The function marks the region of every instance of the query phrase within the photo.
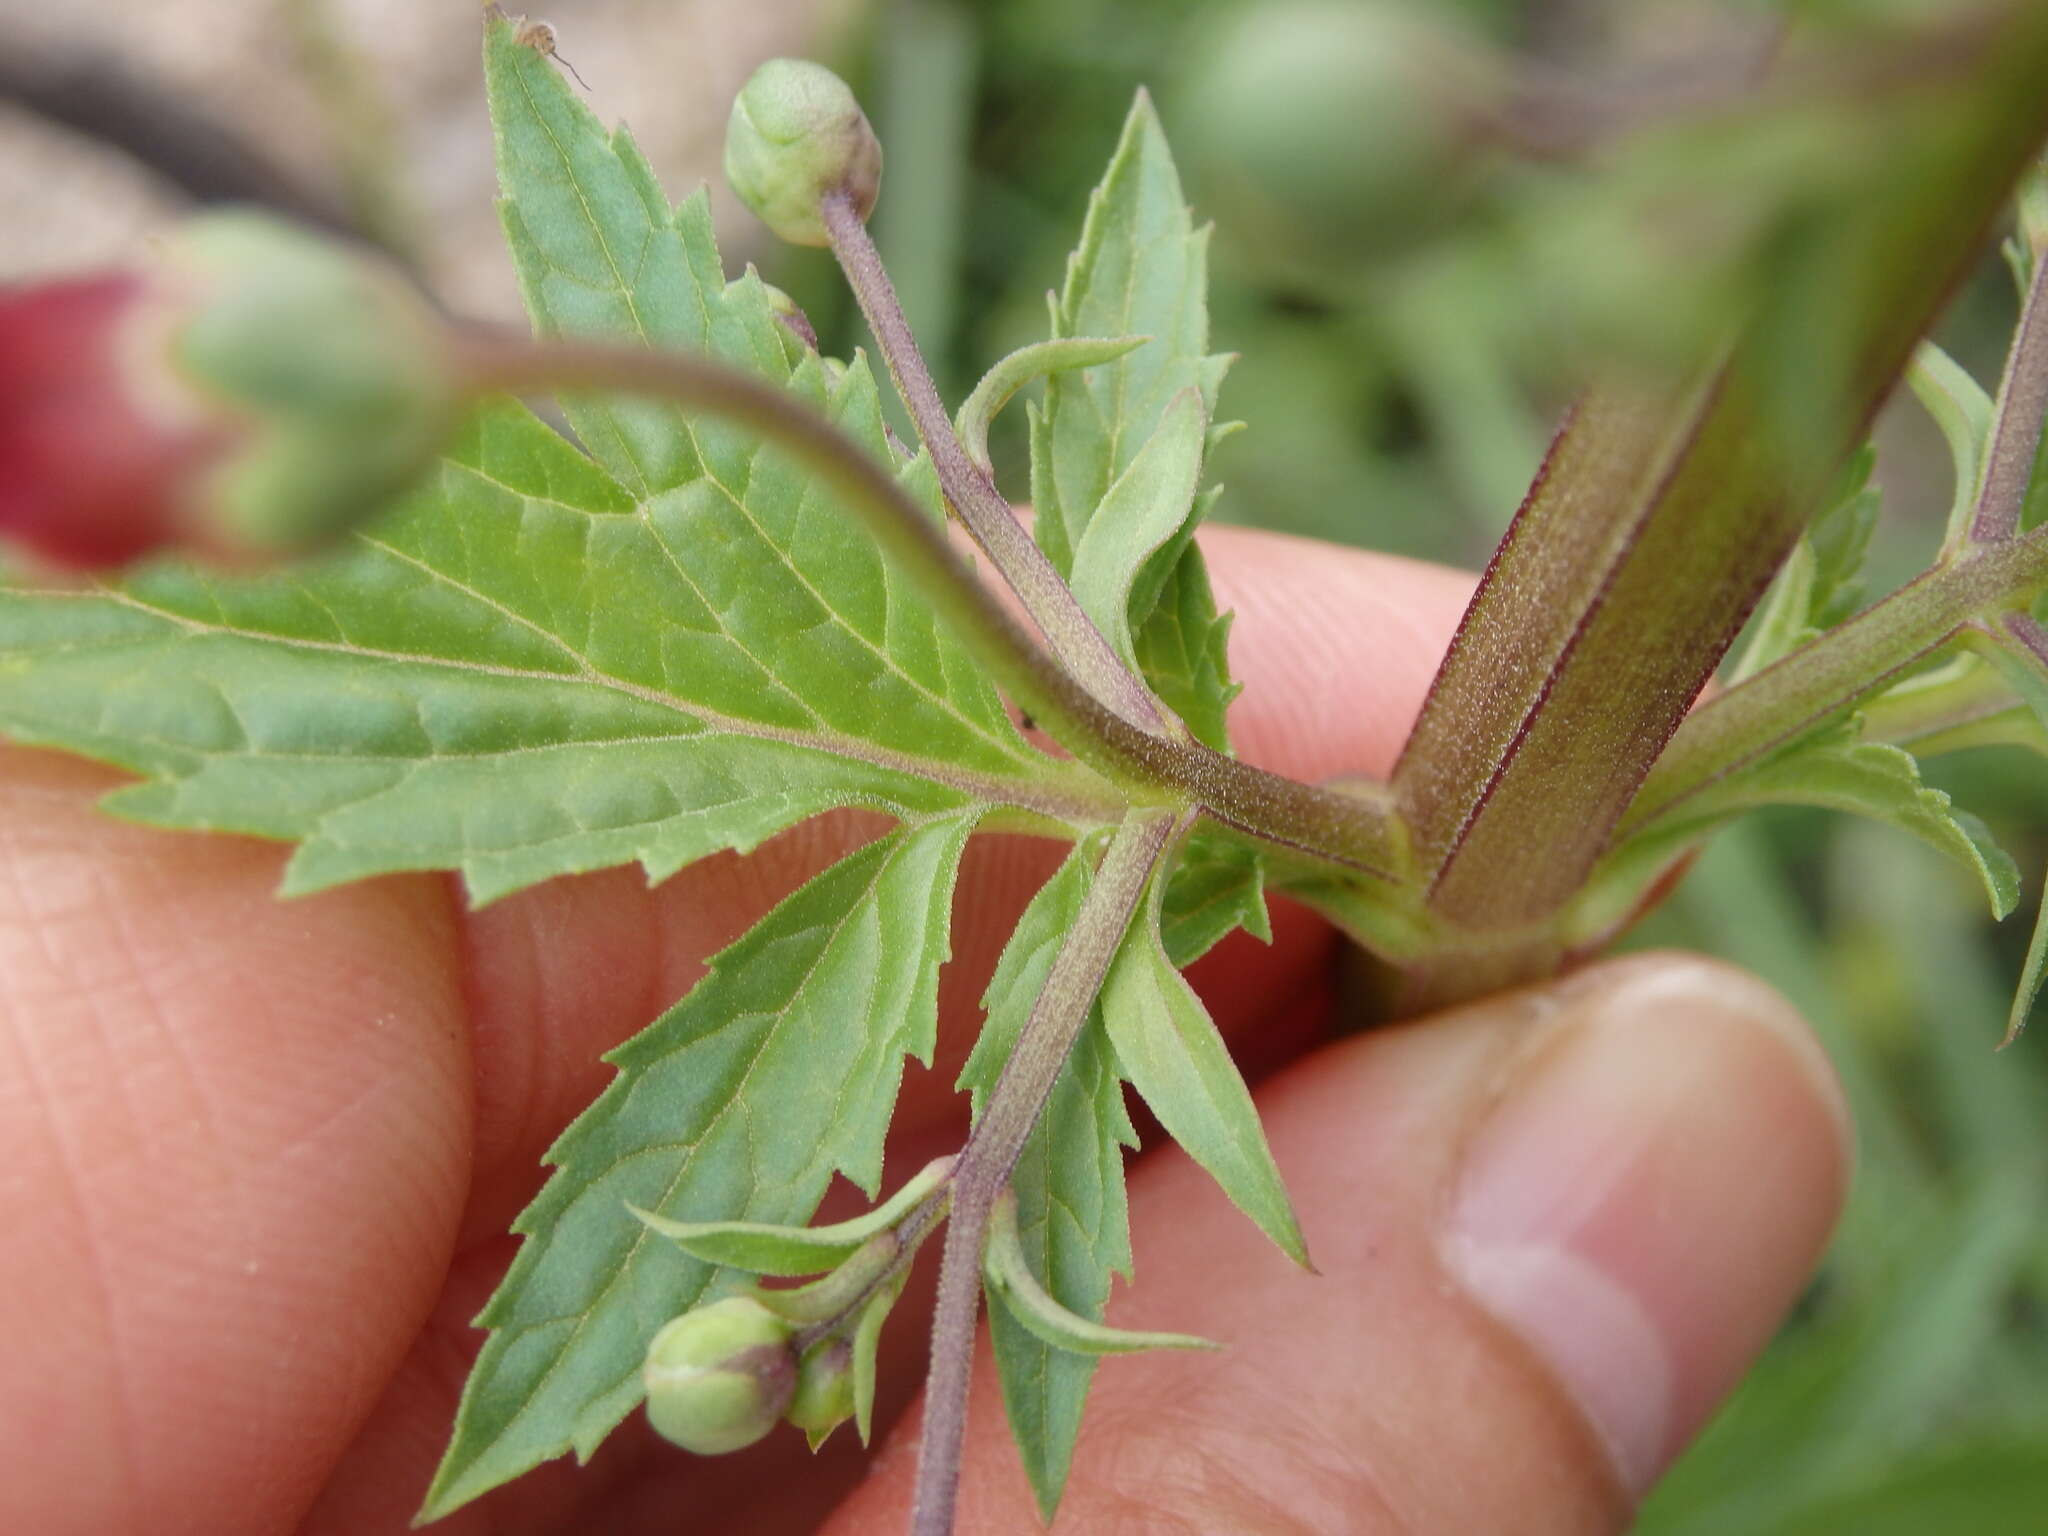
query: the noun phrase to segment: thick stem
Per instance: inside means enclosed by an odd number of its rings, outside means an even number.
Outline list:
[[[1901,674],[1932,654],[1973,619],[2017,604],[2048,587],[2048,528],[1980,549],[1931,572],[1697,709],[1680,727],[1618,829],[1620,836],[1633,833],[1700,790],[1761,757],[1898,680]]]
[[[825,196],[821,212],[835,255],[871,329],[947,497],[975,541],[1021,601],[1061,664],[1097,699],[1131,725],[1149,733],[1183,736],[1139,677],[1125,665],[1021,524],[987,474],[967,455],[927,367],[878,252],[857,209],[843,193]]]
[[[1575,895],[1652,780],[1673,781],[1659,754],[1673,748],[1697,694],[1805,524],[1945,295],[1976,254],[1981,236],[2048,129],[2048,99],[2038,87],[2048,63],[2048,9],[2019,5],[1992,8],[1949,72],[1907,80],[1857,109],[1873,148],[1836,203],[1856,211],[1788,270],[1799,275],[1758,288],[1752,319],[1718,366],[1705,365],[1659,391],[1628,384],[1595,390],[1562,437],[1478,591],[1395,774],[1433,914],[1474,936],[1538,929]],[[1822,269],[1841,301],[1815,306],[1806,278]]]
[[[1971,526],[1971,539],[1978,543],[1996,543],[2012,537],[2017,529],[2048,416],[2048,261],[2036,260],[2028,294],[2007,359],[1982,485]]]
[[[991,1210],[1006,1184],[1090,1012],[1112,960],[1180,821],[1170,810],[1136,810],[1118,829],[999,1079],[957,1163],[933,1327],[912,1526],[913,1536],[948,1536],[952,1528],[980,1298],[982,1251]]]
[[[1404,868],[1403,838],[1385,793],[1338,793],[1268,773],[1196,743],[1168,739],[1138,728],[1097,700],[1051,658],[955,555],[940,531],[887,472],[840,432],[789,394],[737,369],[686,354],[571,341],[536,342],[504,332],[465,327],[451,343],[467,383],[476,392],[608,391],[657,397],[744,424],[798,458],[836,493],[996,681],[1077,757],[1145,800],[1176,805],[1192,800],[1237,829],[1391,884]]]

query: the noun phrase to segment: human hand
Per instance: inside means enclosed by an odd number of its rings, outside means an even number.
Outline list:
[[[503,1229],[539,1184],[545,1146],[609,1075],[597,1057],[685,990],[706,955],[869,830],[852,817],[826,818],[745,859],[708,859],[650,893],[631,870],[557,882],[469,914],[449,881],[406,876],[278,904],[275,846],[126,828],[90,808],[114,777],[70,759],[16,751],[0,757],[0,912],[9,1028],[0,1043],[0,1422],[8,1433],[0,1528],[45,1533],[403,1532],[442,1446],[477,1334],[467,1327],[513,1250]],[[1426,1022],[1327,1044],[1338,941],[1302,910],[1277,902],[1273,946],[1230,940],[1192,973],[1250,1076],[1322,1277],[1294,1270],[1170,1147],[1135,1166],[1130,1197],[1141,1283],[1112,1302],[1113,1323],[1201,1333],[1230,1345],[1223,1354],[1117,1359],[1100,1371],[1061,1519],[1069,1530],[1612,1531],[1761,1347],[1816,1259],[1844,1192],[1848,1132],[1826,1062],[1784,1003],[1741,974],[1685,956],[1627,960]],[[1387,770],[1470,588],[1450,572],[1220,529],[1208,538],[1247,690],[1232,717],[1245,756],[1304,778]],[[911,1484],[925,1293],[914,1286],[885,1337],[881,1448],[870,1464],[845,1432],[813,1459],[792,1430],[738,1456],[700,1462],[628,1423],[582,1472],[554,1463],[438,1526],[451,1533],[901,1530]],[[1024,839],[986,839],[963,868],[937,1065],[908,1073],[889,1158],[891,1183],[959,1142],[958,1072],[993,956],[1052,855]],[[1036,1526],[984,1351],[970,1423],[960,1529],[1007,1532]]]

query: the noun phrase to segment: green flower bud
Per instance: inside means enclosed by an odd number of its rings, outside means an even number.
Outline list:
[[[798,1385],[797,1363],[789,1344],[792,1327],[752,1297],[741,1294],[695,1309],[665,1324],[650,1343],[644,1370],[648,1417],[654,1428],[670,1441],[696,1454],[713,1455],[739,1450],[762,1439],[787,1412]]]
[[[796,1390],[786,1415],[789,1422],[804,1431],[814,1449],[835,1429],[854,1415],[853,1343],[845,1339],[833,1339],[811,1349],[799,1364]]]
[[[257,213],[231,212],[195,218],[165,245],[159,282],[171,369],[211,415],[236,422],[234,447],[218,464],[204,501],[209,538],[222,549],[262,555],[310,548],[348,529],[406,488],[432,463],[455,418],[461,395],[443,345],[444,325],[427,301],[396,271],[364,251]]]
[[[827,193],[845,191],[863,220],[870,214],[878,193],[882,167],[882,149],[850,88],[832,72],[810,61],[777,58],[760,65],[736,98],[728,124],[724,161],[726,178],[743,202],[780,237],[798,245],[826,246],[829,242],[819,205]]]

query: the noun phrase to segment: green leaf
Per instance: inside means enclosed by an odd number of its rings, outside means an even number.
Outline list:
[[[1133,590],[1146,563],[1186,528],[1195,505],[1207,423],[1200,395],[1190,387],[1176,396],[1159,426],[1108,491],[1080,536],[1074,552],[1071,583],[1076,599],[1126,661],[1135,661],[1132,645],[1133,609],[1140,606]]]
[[[1036,379],[1116,360],[1149,339],[1140,335],[1114,338],[1075,337],[1035,343],[1012,351],[988,370],[956,413],[955,429],[969,457],[987,473],[991,464],[986,440],[994,418],[1019,390]]]
[[[637,860],[655,880],[718,848],[745,848],[819,811],[853,802],[914,818],[1023,796],[1051,765],[1023,747],[993,691],[836,512],[764,451],[740,501],[697,481],[638,508],[614,482],[521,408],[500,405],[477,417],[430,488],[337,559],[248,581],[161,568],[116,589],[0,592],[0,727],[19,740],[77,751],[134,770],[147,780],[109,796],[110,810],[156,824],[299,840],[284,886],[294,894],[397,869],[455,868],[481,902],[550,876]],[[829,404],[841,423],[880,432],[871,378],[853,370]],[[820,374],[793,380],[825,405]]]
[[[907,1272],[901,1274],[866,1304],[857,1323],[853,1337],[853,1357],[854,1411],[857,1434],[863,1446],[870,1443],[873,1407],[877,1383],[879,1338],[894,1305],[908,1279]]]
[[[822,1227],[794,1227],[739,1221],[680,1222],[629,1205],[628,1210],[652,1230],[676,1243],[686,1254],[713,1265],[740,1269],[754,1274],[786,1277],[820,1274],[847,1260],[873,1236],[892,1227],[941,1183],[951,1169],[951,1159],[940,1159],[924,1168],[887,1201],[860,1217]]]
[[[1868,482],[1875,466],[1875,451],[1868,444],[1850,457],[1830,498],[1797,545],[1767,592],[1751,639],[1729,681],[1740,682],[1850,616],[1862,605],[1862,568],[1881,507],[1881,493]]]
[[[1161,887],[1156,881],[1145,919],[1130,929],[1105,980],[1100,1006],[1119,1069],[1173,1137],[1214,1178],[1231,1200],[1298,1264],[1311,1267],[1290,1200],[1266,1142],[1255,1105],[1220,1036],[1198,997],[1167,957],[1159,931]]]
[[[872,1192],[880,1180],[882,1146],[906,1053],[928,1062],[935,1037],[937,969],[946,955],[953,877],[974,817],[965,814],[895,831],[851,855],[785,900],[726,951],[680,1005],[607,1057],[621,1074],[548,1152],[556,1172],[513,1228],[528,1238],[479,1322],[492,1332],[468,1381],[452,1441],[422,1511],[434,1519],[568,1449],[586,1458],[641,1397],[640,1360],[653,1331],[709,1294],[721,1272],[663,1242],[621,1208],[627,1204],[679,1218],[717,1210],[755,1223],[796,1224],[809,1218],[836,1172]]]
[[[1737,814],[1770,805],[1807,805],[1865,816],[1913,834],[1967,869],[1981,882],[1994,916],[2002,919],[2018,902],[2018,870],[1978,819],[1953,807],[1948,795],[1921,782],[1914,756],[1898,747],[1856,739],[1860,726],[1852,720],[1848,725],[1747,767],[1685,801],[1681,810],[1647,828],[1610,856],[1597,881],[1625,884],[1668,860],[1676,851]]]
[[[776,378],[788,369],[779,326],[764,303],[724,303],[726,285],[712,239],[708,198],[701,192],[673,211],[627,131],[607,131],[546,56],[516,41],[515,27],[496,19],[486,28],[485,71],[502,193],[499,209],[527,308],[538,334],[587,336],[711,353]],[[747,445],[736,433],[693,425],[671,407],[656,402],[607,398],[567,400],[563,406],[578,436],[615,477],[639,497],[668,490],[711,471],[742,468]]]
[[[2035,921],[2022,969],[2008,1013],[2008,1028],[2000,1043],[2001,1049],[2017,1040],[2025,1027],[2048,971],[2048,892],[2037,903]]]
[[[1242,686],[1231,680],[1227,660],[1227,643],[1233,614],[1217,615],[1201,548],[1188,542],[1150,615],[1136,631],[1134,646],[1138,666],[1159,697],[1179,716],[1199,741],[1220,751],[1230,750],[1225,713]]]
[[[1983,472],[1994,419],[1994,402],[1972,376],[1932,342],[1922,340],[1904,376],[1913,393],[1943,433],[1953,465],[1953,489],[1951,505],[1945,523],[1944,547],[1953,547],[1966,535]]]
[[[1272,932],[1264,897],[1262,864],[1257,854],[1239,841],[1197,828],[1184,843],[1166,884],[1161,913],[1161,938],[1171,964],[1185,969],[1221,939],[1241,925],[1263,942],[1271,942]]]
[[[397,869],[456,868],[480,902],[557,874],[637,861],[657,880],[710,851],[745,848],[826,808],[860,803],[906,818],[1039,797],[1032,784],[1086,778],[1033,752],[1016,732],[998,694],[856,523],[776,451],[725,427],[637,416],[631,437],[662,490],[644,496],[583,455],[520,406],[486,407],[452,445],[437,480],[336,559],[250,581],[157,569],[118,589],[0,593],[0,726],[17,738],[111,760],[150,781],[115,793],[109,808],[160,825],[246,832],[299,841],[285,884],[294,893]],[[670,315],[644,334],[696,344],[783,381],[883,462],[890,462],[874,379],[859,360],[833,379],[813,356],[789,368],[758,280],[723,285],[701,205],[649,232],[640,173],[547,64],[493,26],[489,48],[510,205],[548,262],[524,269],[544,321],[620,332],[624,316]],[[575,308],[592,250],[638,250],[635,288],[607,306]],[[935,506],[925,466],[910,465],[904,479]],[[621,443],[584,419],[588,441]]]
[[[1096,1356],[1138,1352],[1155,1349],[1215,1349],[1215,1342],[1184,1334],[1117,1329],[1077,1315],[1063,1307],[1046,1292],[1031,1271],[1019,1240],[1015,1196],[1004,1194],[993,1213],[984,1258],[984,1275],[991,1295],[1032,1335],[1060,1352]]]
[[[1105,499],[1145,448],[1181,391],[1195,389],[1207,418],[1214,420],[1217,391],[1231,358],[1207,352],[1207,229],[1195,229],[1162,128],[1147,95],[1139,93],[1104,178],[1092,194],[1080,243],[1069,259],[1064,288],[1051,309],[1053,338],[1142,334],[1153,338],[1124,357],[1085,372],[1056,374],[1047,383],[1043,407],[1030,411],[1032,486],[1038,540],[1061,573],[1074,572],[1077,548]],[[1218,617],[1199,553],[1188,538],[1211,503],[1206,496],[1161,552],[1170,561],[1140,575],[1131,614],[1135,660],[1151,685],[1205,744],[1227,751],[1223,714],[1233,690],[1223,659],[1228,617]]]
[[[1019,1241],[1031,1271],[1062,1307],[1078,1316],[1099,1320],[1115,1272],[1131,1273],[1122,1149],[1137,1145],[1098,1008],[1062,1070],[1010,1181],[1017,1200]],[[1092,1358],[1055,1350],[1001,1307],[990,1311],[991,1334],[1007,1414],[1042,1514],[1049,1522],[1063,1491],[1095,1363]],[[1094,876],[1090,850],[1077,848],[1028,906],[996,968],[985,997],[988,1019],[961,1076],[978,1115],[1010,1055],[1062,941],[1077,918]]]

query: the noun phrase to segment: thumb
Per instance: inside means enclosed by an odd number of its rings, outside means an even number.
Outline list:
[[[1071,1530],[1141,1529],[1585,1533],[1620,1530],[1635,1503],[1729,1391],[1800,1292],[1838,1213],[1848,1175],[1848,1129],[1831,1069],[1789,1005],[1745,974],[1688,956],[1624,959],[1421,1022],[1334,1044],[1269,1082],[1259,1098],[1321,1276],[1303,1275],[1266,1246],[1177,1150],[1146,1158],[1131,1182],[1139,1284],[1111,1305],[1117,1325],[1196,1332],[1228,1344],[1224,1354],[1109,1360],[1098,1373],[1060,1522]],[[985,1338],[972,1403],[960,1530],[1033,1529],[1031,1496],[1011,1447]],[[837,1535],[894,1529],[909,1501],[917,1425],[912,1415],[832,1529]]]

